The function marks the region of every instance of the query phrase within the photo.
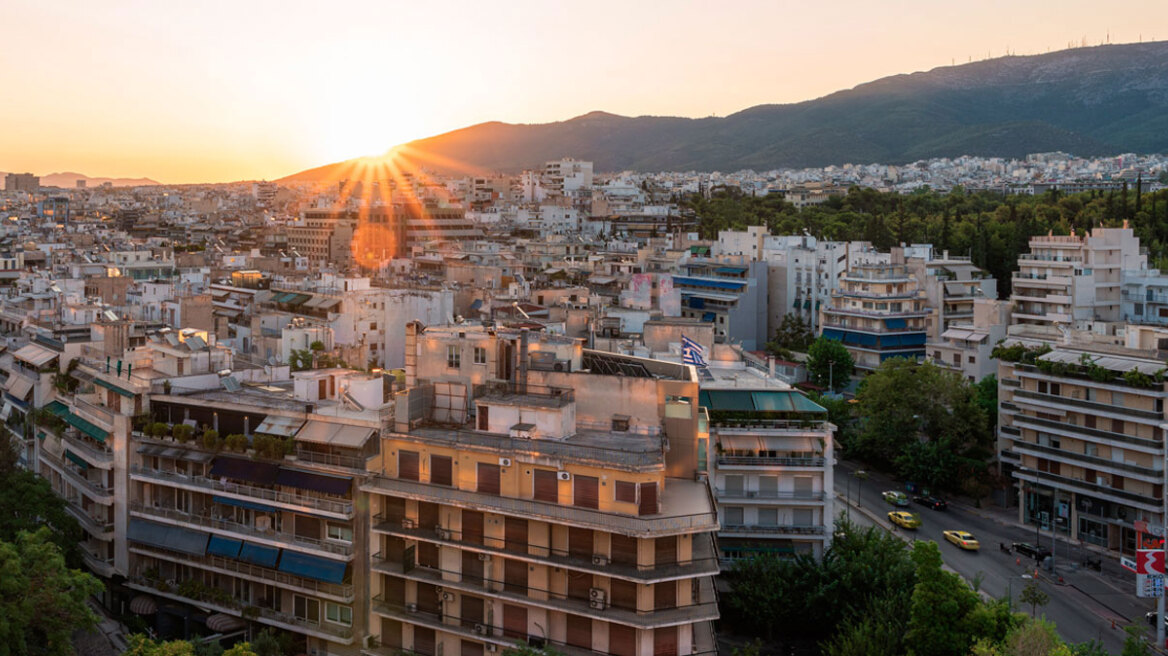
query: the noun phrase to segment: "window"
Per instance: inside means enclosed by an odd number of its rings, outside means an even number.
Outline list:
[[[447,364],[448,368],[460,368],[461,364],[461,354],[459,345],[448,345],[447,352]]]
[[[328,523],[327,528],[327,535],[329,539],[347,542],[352,542],[353,536],[353,532],[351,527],[339,524]]]
[[[369,326],[369,330],[374,331],[378,330],[377,329],[377,323],[375,322],[371,322]]]
[[[727,507],[725,510],[725,524],[728,526],[741,526],[744,524],[743,517],[743,508],[739,507]]]
[[[431,471],[431,484],[450,486],[452,485],[452,459],[447,456],[439,456],[433,455],[430,457]]]
[[[352,626],[352,607],[340,605],[332,602],[326,602],[325,606],[326,610],[326,617],[327,621],[348,626]]]
[[[758,511],[758,525],[763,526],[778,526],[778,512],[777,508],[760,508]]]
[[[487,364],[487,358],[486,349],[481,347],[474,347],[473,352],[474,364],[479,365],[483,365]]]
[[[319,622],[320,617],[319,612],[319,601],[294,594],[294,614],[297,618],[314,622]]]
[[[626,415],[613,415],[611,423],[611,429],[616,432],[626,432],[629,430],[630,418]]]
[[[636,484],[624,481],[616,481],[615,486],[615,501],[619,502],[636,503]]]

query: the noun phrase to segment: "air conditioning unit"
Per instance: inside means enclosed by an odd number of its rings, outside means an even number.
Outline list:
[[[485,562],[491,562],[491,554],[483,553],[478,553],[478,560]]]
[[[401,524],[403,529],[416,529],[416,520],[409,518],[402,518]]]
[[[504,467],[509,467],[512,465],[512,461],[510,458],[502,457],[498,459],[499,466]]]
[[[606,598],[606,591],[601,588],[592,587],[594,588],[590,588],[589,595],[589,599],[592,601],[596,601],[598,600],[603,602]]]
[[[450,530],[440,527],[436,527],[435,532],[438,538],[445,540],[450,540],[452,536]]]
[[[490,653],[494,653],[498,651],[498,645],[491,643],[486,643],[485,648],[486,652]]]
[[[607,556],[601,555],[593,555],[592,560],[593,565],[602,567],[607,566],[609,560]]]
[[[255,517],[255,529],[259,531],[267,532],[271,530],[271,517],[266,515],[260,515]]]
[[[561,481],[567,481],[571,480],[571,473],[566,471],[558,471],[557,474],[557,479]]]
[[[407,612],[411,613],[415,613],[418,611],[418,607],[416,603],[408,602],[405,605]]]
[[[476,634],[481,635],[487,635],[487,629],[486,625],[482,624],[475,624],[473,629]]]

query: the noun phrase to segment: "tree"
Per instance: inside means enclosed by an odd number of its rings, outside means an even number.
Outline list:
[[[52,531],[43,527],[35,532],[21,532],[14,542],[0,542],[0,656],[19,656],[29,654],[49,656],[65,656],[73,654],[72,635],[77,630],[87,630],[95,627],[99,619],[87,605],[88,598],[102,591],[102,583],[90,574],[67,568],[61,550],[51,541]]]
[[[1145,636],[1144,628],[1138,624],[1132,624],[1124,627],[1124,631],[1127,633],[1120,656],[1152,656],[1152,651]]]
[[[986,416],[990,418],[991,426],[996,426],[998,414],[998,382],[995,374],[989,374],[976,383],[974,387],[975,391],[975,398],[978,405],[986,414]]]
[[[1010,656],[1052,656],[1064,646],[1053,624],[1042,620],[1032,620],[1021,624],[1012,631],[1005,641],[1006,651]]]
[[[1024,587],[1019,596],[1020,603],[1031,605],[1031,618],[1035,617],[1037,606],[1045,606],[1049,601],[1049,596],[1039,588],[1037,582],[1033,580]]]
[[[814,337],[809,327],[798,314],[788,313],[783,318],[775,333],[773,340],[767,344],[768,350],[777,351],[781,350],[792,351],[805,351],[812,342]]]
[[[29,471],[0,464],[0,541],[14,542],[20,533],[46,527],[50,530],[50,539],[65,557],[67,564],[72,567],[79,567],[81,563],[78,544],[81,540],[82,532],[77,520],[66,511],[66,503],[63,498],[54,493],[48,481]],[[0,437],[0,452],[8,453],[13,449],[11,437],[6,431]]]
[[[319,340],[314,340],[309,346],[309,350],[315,352],[320,352],[325,350],[325,346],[323,342]]]
[[[289,364],[292,371],[301,371],[311,369],[313,365],[313,352],[306,349],[293,349],[289,357]]]
[[[806,365],[810,381],[818,386],[837,392],[845,388],[850,381],[854,365],[854,360],[842,343],[820,336],[808,347],[808,357]]]
[[[216,642],[209,642],[196,645],[190,641],[178,640],[158,642],[141,634],[133,634],[127,637],[128,646],[121,656],[263,656],[247,642],[240,642],[225,650]],[[281,652],[275,652],[275,656],[280,656]],[[259,635],[266,635],[266,630]]]
[[[549,645],[541,647],[535,647],[525,642],[518,642],[515,646],[507,648],[503,650],[503,656],[562,656],[562,654]]]
[[[970,650],[975,638],[970,629],[969,616],[980,604],[977,594],[955,574],[942,570],[941,552],[934,541],[917,541],[913,546],[912,559],[916,566],[916,585],[912,594],[910,618],[905,642],[909,656],[965,656]]]

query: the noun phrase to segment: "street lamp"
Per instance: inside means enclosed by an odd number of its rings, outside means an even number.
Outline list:
[[[857,495],[856,504],[858,508],[862,508],[862,493],[861,482],[868,478],[868,473],[864,470],[857,470],[851,474],[857,479]],[[850,478],[849,480],[849,495],[850,493]]]
[[[1052,505],[1051,531],[1052,535],[1051,544],[1051,570],[1055,572],[1055,558],[1057,543],[1057,489],[1052,483],[1050,486],[1051,491]],[[1024,467],[1019,467],[1018,471],[1025,473],[1032,473],[1035,478],[1034,489],[1036,492],[1041,485],[1041,471],[1036,468],[1032,469]],[[1036,539],[1035,546],[1040,547],[1040,530],[1041,526],[1037,512],[1037,497],[1035,503],[1035,513],[1034,518],[1036,530]]]

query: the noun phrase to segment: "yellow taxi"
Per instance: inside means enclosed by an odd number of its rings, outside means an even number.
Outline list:
[[[944,538],[958,547],[965,550],[976,551],[980,549],[980,545],[977,539],[969,532],[960,530],[947,530],[943,532]]]
[[[904,511],[893,511],[886,514],[889,521],[898,526],[908,529],[917,529],[921,524],[921,519],[915,514]]]

